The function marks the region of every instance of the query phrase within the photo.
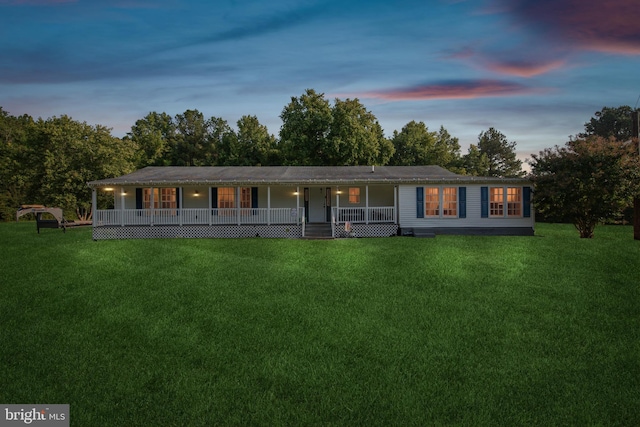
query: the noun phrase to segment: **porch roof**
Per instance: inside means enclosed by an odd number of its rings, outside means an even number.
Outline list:
[[[217,186],[228,185],[233,186],[248,185],[315,185],[376,184],[447,183],[463,184],[468,183],[526,183],[527,180],[520,178],[500,178],[478,177],[455,174],[439,166],[429,166],[261,166],[230,166],[226,167],[214,166],[188,167],[182,166],[167,166],[147,167],[126,175],[88,182],[89,187],[122,186],[173,186],[198,185]]]

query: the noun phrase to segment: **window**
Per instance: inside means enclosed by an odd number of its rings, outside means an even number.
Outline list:
[[[236,208],[236,187],[219,187],[217,190],[217,198],[218,196],[217,207],[220,209],[231,209]],[[240,208],[252,208],[252,192],[251,187],[242,187],[240,193]]]
[[[424,200],[425,204],[425,216],[440,217],[457,217],[458,213],[457,187],[426,187],[425,190]]]
[[[157,209],[173,209],[177,208],[177,199],[176,188],[153,188],[153,207]],[[143,209],[151,209],[151,188],[143,188]]]
[[[491,217],[500,217],[504,216],[504,188],[500,187],[491,187],[490,190],[490,200],[489,213]]]
[[[360,202],[360,188],[349,188],[349,203],[354,204],[359,204]]]
[[[220,187],[217,191],[218,200],[217,203],[217,207],[220,209],[226,209],[235,208],[235,188],[231,187]]]
[[[522,215],[522,188],[518,187],[508,187],[507,190],[507,217],[518,217]]]
[[[241,202],[240,207],[243,208],[251,208],[252,195],[250,187],[242,187],[241,190]]]
[[[440,204],[439,195],[439,187],[425,187],[425,216],[439,216],[439,208]]]
[[[490,194],[489,201],[489,213],[491,217],[522,217],[522,211],[523,193],[521,187],[493,187],[489,189]]]
[[[448,217],[457,217],[457,187],[447,187],[443,189],[443,216]]]

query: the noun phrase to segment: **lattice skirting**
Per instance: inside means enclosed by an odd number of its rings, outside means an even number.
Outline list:
[[[93,228],[93,240],[120,239],[170,238],[248,238],[252,237],[275,238],[302,238],[302,225],[273,225],[269,226],[265,225],[244,225],[242,226],[153,226],[97,227]]]
[[[398,229],[398,225],[385,223],[381,224],[361,224],[357,223],[355,224],[351,224],[351,232],[347,233],[345,229],[345,224],[335,224],[335,237],[339,238],[348,237],[385,237],[396,236]]]

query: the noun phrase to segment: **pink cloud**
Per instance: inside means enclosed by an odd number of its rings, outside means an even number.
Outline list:
[[[516,20],[535,29],[546,36],[550,36],[557,40],[582,49],[634,55],[640,54],[640,6],[637,0],[609,0],[600,2],[579,0],[498,0]]]
[[[463,81],[447,82],[379,91],[371,91],[357,95],[363,98],[376,98],[395,101],[406,100],[458,99],[466,99],[511,96],[522,95],[542,92],[539,90],[535,90],[529,87],[515,83],[491,80],[475,80],[471,81]]]
[[[521,77],[528,78],[547,73],[554,70],[562,68],[566,65],[566,61],[562,60],[555,60],[546,62],[520,61],[493,61],[487,60],[482,62],[483,67],[492,71],[504,74]]]

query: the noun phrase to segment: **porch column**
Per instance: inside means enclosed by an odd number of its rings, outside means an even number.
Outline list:
[[[182,226],[183,224],[183,216],[181,213],[183,206],[183,188],[181,187],[177,187],[176,192],[177,190],[177,192],[176,196],[178,208],[177,206],[177,211],[179,218],[179,225]]]
[[[365,208],[366,206],[365,213],[366,217],[365,218],[365,222],[368,226],[369,220],[369,199],[368,201],[369,193],[369,188],[367,184],[365,187]]]
[[[209,222],[209,226],[212,226],[213,214],[212,210],[213,208],[213,203],[212,199],[213,195],[212,189],[210,186],[208,189],[208,212]]]
[[[241,201],[240,196],[241,198],[241,189],[240,187],[236,187],[236,205],[237,221],[237,225],[240,226],[241,224],[240,207]]]
[[[150,226],[153,226],[154,224],[154,208],[155,204],[154,195],[154,187],[150,187]]]
[[[300,196],[299,186],[297,186],[296,189],[296,224],[299,225],[300,213],[299,215],[300,204],[299,206]]]
[[[397,224],[398,224],[398,188],[397,186],[394,186],[394,223]]]
[[[339,187],[336,187],[336,211],[335,222],[337,223],[341,222],[337,219],[340,217],[339,211],[340,207],[340,192]]]
[[[267,225],[271,225],[270,222],[271,218],[271,214],[270,195],[270,186],[268,186],[267,189],[267,210],[268,208],[267,215]]]
[[[92,223],[93,227],[96,227],[97,221],[97,190],[94,186],[94,188],[92,188]]]
[[[126,195],[125,190],[122,186],[120,189],[121,200],[120,203],[121,204],[120,208],[121,220],[121,226],[124,227],[125,225],[125,193]]]

